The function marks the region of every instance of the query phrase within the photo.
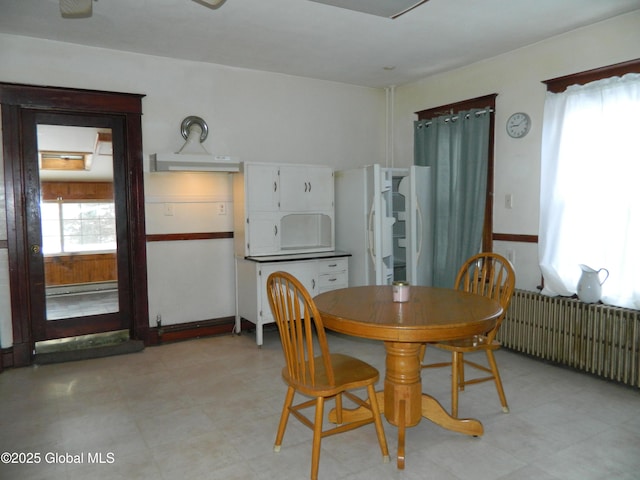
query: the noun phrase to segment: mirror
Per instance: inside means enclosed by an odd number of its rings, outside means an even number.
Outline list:
[[[111,129],[39,124],[37,128],[38,156],[39,165],[41,226],[46,298],[46,317],[48,321],[118,312],[117,242]]]

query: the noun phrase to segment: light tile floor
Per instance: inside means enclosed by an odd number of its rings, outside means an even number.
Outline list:
[[[21,465],[0,463],[0,478],[29,480],[124,479],[234,480],[255,479],[281,480],[309,478],[311,431],[291,418],[280,453],[274,453],[272,449],[285,389],[279,375],[283,362],[276,330],[266,330],[263,348],[256,347],[253,334],[207,338],[148,348],[141,353],[77,362],[6,370],[0,376],[0,452],[15,452],[17,459],[41,460],[39,464]],[[372,425],[323,440],[319,478],[358,480],[418,479],[449,480],[563,480],[640,479],[640,391],[501,350],[497,355],[511,412],[503,414],[492,383],[473,385],[460,395],[460,415],[481,419],[486,431],[479,439],[450,432],[426,421],[407,431],[407,458],[405,471],[396,470],[397,428],[385,423],[392,461],[383,465]],[[384,370],[384,351],[382,343],[330,334],[331,349],[355,355]],[[446,369],[423,371],[423,386],[449,409],[449,375]],[[430,358],[444,357],[440,351],[429,350]],[[78,463],[65,463],[67,457]]]

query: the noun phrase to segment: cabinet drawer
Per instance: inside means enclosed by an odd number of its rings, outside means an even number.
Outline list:
[[[339,272],[320,274],[318,277],[318,287],[319,293],[330,290],[341,288],[346,288],[348,285],[348,275],[346,271]]]
[[[345,256],[345,258],[334,258],[328,259],[318,260],[317,268],[318,273],[321,274],[337,272],[343,272],[347,270],[348,264],[348,260]]]

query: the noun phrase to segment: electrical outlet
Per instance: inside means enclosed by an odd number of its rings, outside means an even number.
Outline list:
[[[508,250],[507,251],[507,258],[511,264],[515,264],[515,251],[511,249],[510,249]]]
[[[505,195],[505,208],[508,209],[513,209],[513,195],[509,193]]]
[[[217,210],[218,208],[218,215],[226,215],[227,213],[226,203],[222,202],[221,201],[218,205]]]
[[[174,205],[171,203],[165,203],[164,206],[164,215],[167,216],[173,216],[174,214]]]

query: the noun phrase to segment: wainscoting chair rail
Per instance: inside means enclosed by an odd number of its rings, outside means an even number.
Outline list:
[[[497,337],[504,347],[546,360],[590,373],[614,381],[634,387],[640,387],[640,311],[636,310],[597,304],[587,304],[575,299],[563,297],[547,297],[536,292],[516,290],[504,321]]]

